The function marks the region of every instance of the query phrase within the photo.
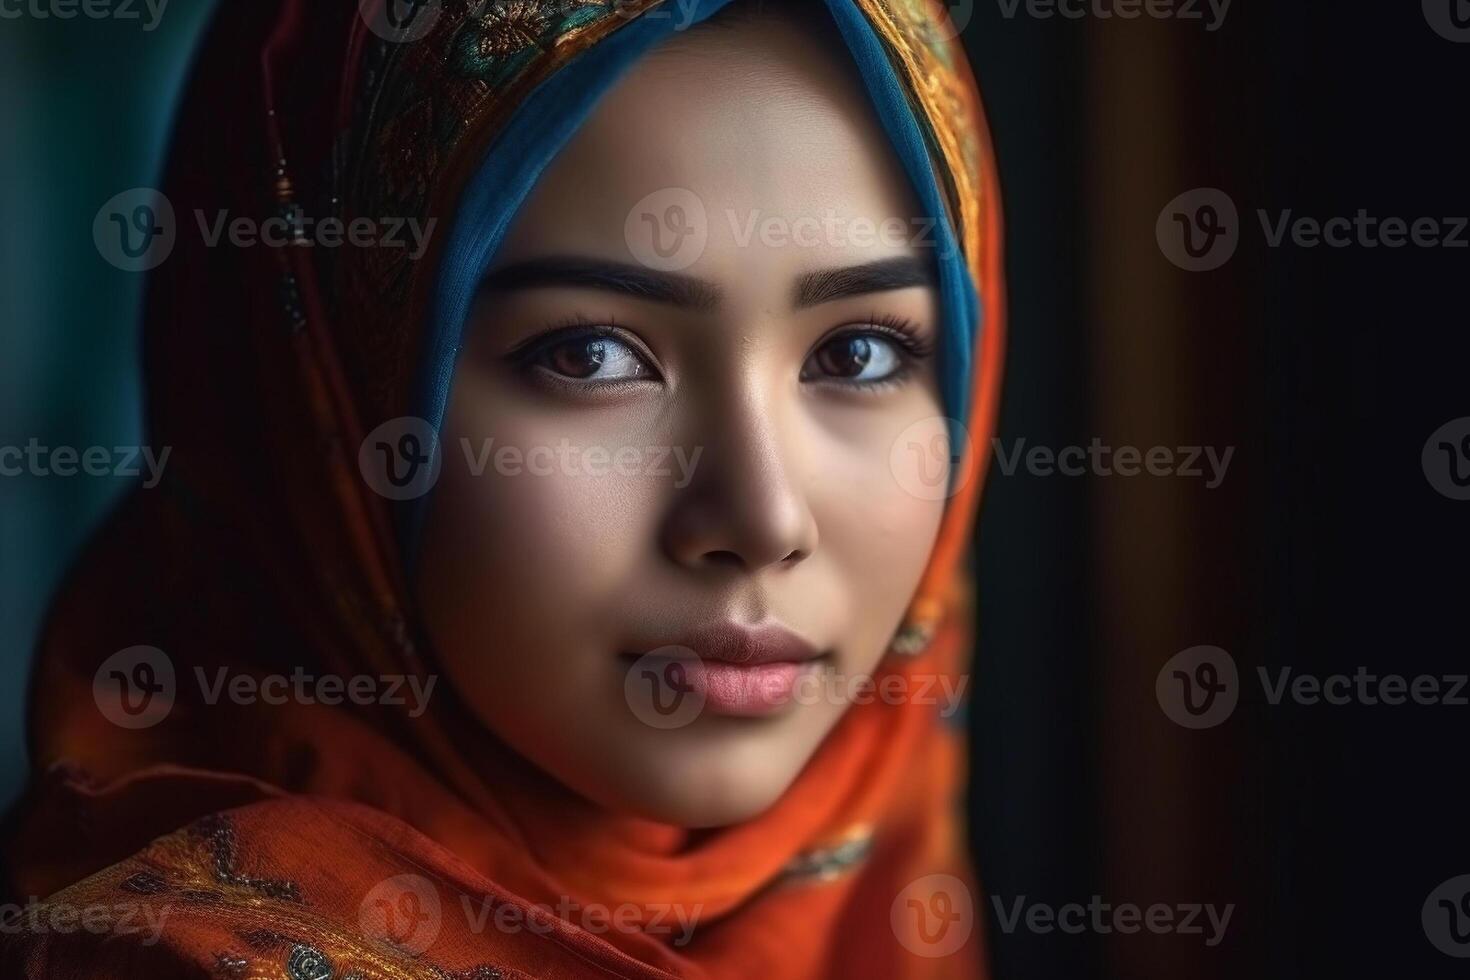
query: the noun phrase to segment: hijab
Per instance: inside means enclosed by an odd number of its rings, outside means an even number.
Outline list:
[[[918,700],[853,705],[789,789],[769,811],[740,825],[696,833],[597,811],[497,742],[447,690],[416,718],[398,704],[206,701],[207,680],[230,674],[405,677],[423,687],[437,672],[407,584],[415,520],[366,487],[357,459],[366,432],[400,415],[440,422],[469,299],[511,218],[546,165],[624,70],[688,20],[714,16],[725,1],[588,0],[258,0],[220,5],[179,112],[164,192],[178,215],[319,216],[440,218],[447,230],[420,262],[402,248],[214,247],[186,234],[147,284],[144,345],[151,441],[173,449],[160,486],[133,492],[91,543],[55,599],[32,679],[29,733],[35,783],[10,818],[5,868],[13,895],[47,897],[41,907],[97,906],[158,912],[156,942],[103,942],[85,931],[38,930],[0,938],[7,975],[382,977],[929,977],[978,975],[983,939],[972,927],[979,899],[962,848],[963,732]],[[963,442],[939,539],[891,653],[874,677],[958,679],[968,668],[973,603],[963,563],[996,409],[1002,336],[1000,229],[995,170],[976,89],[942,3],[917,0],[823,0],[925,209],[938,220],[944,403]],[[108,658],[142,647],[150,665],[147,723],[123,728],[104,706]],[[961,944],[946,950],[923,925],[928,911],[943,925],[967,917]],[[633,927],[598,927],[592,910],[627,909]]]

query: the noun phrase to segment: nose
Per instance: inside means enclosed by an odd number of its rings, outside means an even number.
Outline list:
[[[793,567],[813,554],[817,546],[817,524],[793,460],[799,454],[768,407],[754,396],[737,409],[721,411],[718,425],[705,427],[704,448],[691,481],[675,498],[663,527],[663,549],[678,565],[697,570],[724,567],[751,573],[774,567]]]

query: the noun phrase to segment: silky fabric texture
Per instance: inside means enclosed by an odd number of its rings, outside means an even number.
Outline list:
[[[150,279],[144,325],[150,442],[173,450],[162,484],[133,493],[81,556],[55,602],[32,680],[30,740],[37,781],[8,820],[5,871],[11,898],[44,897],[52,908],[146,908],[166,924],[153,944],[134,934],[27,929],[0,934],[0,975],[70,977],[910,977],[974,976],[983,957],[979,890],[967,875],[957,803],[963,784],[962,735],[920,702],[854,705],[778,804],[747,824],[699,834],[599,812],[504,748],[441,688],[420,718],[395,705],[206,702],[195,677],[242,674],[410,676],[422,685],[436,674],[411,601],[387,503],[366,487],[356,461],[365,432],[410,409],[433,295],[434,250],[417,264],[389,248],[213,248],[187,234]],[[468,183],[520,103],[577,57],[658,9],[659,3],[442,3],[429,36],[411,43],[382,42],[351,0],[258,0],[221,6],[181,110],[164,190],[184,222],[198,211],[265,218],[298,203],[311,215],[452,217]],[[937,2],[855,0],[922,127],[982,310],[970,381],[969,437],[939,540],[896,647],[874,679],[966,673],[973,610],[962,564],[994,419],[1002,341],[1000,238],[994,167],[973,81]],[[149,728],[121,729],[100,710],[92,682],[109,655],[142,644],[166,650],[177,684],[166,718]],[[925,956],[892,915],[906,887],[935,874],[963,880],[977,914],[967,943],[947,956]],[[582,929],[540,909],[677,907],[698,919],[691,941],[678,945],[652,928]],[[391,920],[438,908],[431,937]],[[520,926],[507,929],[463,913],[489,905]]]

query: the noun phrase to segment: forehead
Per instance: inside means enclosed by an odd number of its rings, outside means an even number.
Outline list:
[[[856,258],[866,260],[916,251],[901,228],[916,230],[923,224],[910,185],[877,119],[839,37],[779,18],[761,17],[728,26],[699,28],[677,37],[633,66],[606,96],[549,167],[510,227],[499,260],[513,261],[548,253],[589,253],[622,260],[636,259],[626,241],[630,213],[653,194],[695,204],[708,228],[708,247],[691,271],[710,274],[774,262],[811,268]],[[872,233],[886,223],[889,234]]]

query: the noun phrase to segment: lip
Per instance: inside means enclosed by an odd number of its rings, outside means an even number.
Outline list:
[[[699,628],[674,641],[672,645],[684,647],[695,652],[701,659],[718,661],[739,666],[752,666],[780,663],[801,663],[821,657],[821,650],[788,628],[772,619],[757,624],[717,623]]]
[[[767,620],[757,624],[715,623],[699,627],[655,648],[653,654],[681,664],[685,692],[697,694],[701,707],[717,714],[739,717],[759,717],[778,713],[793,701],[796,687],[824,655],[820,649],[777,621]]]

